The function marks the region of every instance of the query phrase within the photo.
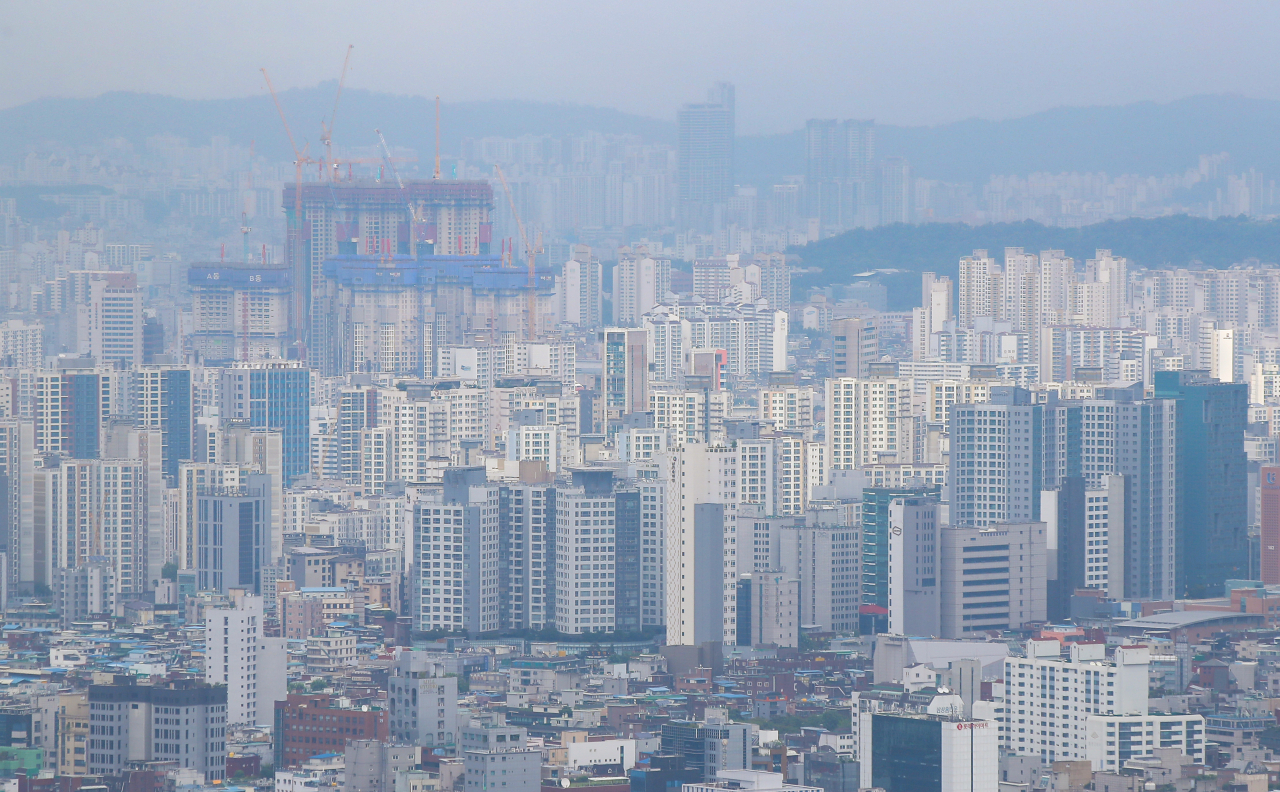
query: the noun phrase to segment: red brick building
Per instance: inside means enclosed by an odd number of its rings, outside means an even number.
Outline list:
[[[309,757],[323,753],[343,753],[348,740],[386,740],[388,736],[388,712],[380,709],[344,709],[334,706],[330,696],[323,694],[288,694],[286,701],[275,701],[275,740],[274,765],[277,770],[299,766]]]

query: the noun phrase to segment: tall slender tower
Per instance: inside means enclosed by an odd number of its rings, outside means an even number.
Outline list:
[[[684,105],[678,112],[677,184],[681,227],[703,231],[711,230],[716,224],[717,205],[722,206],[734,192],[735,117],[735,89],[731,83],[717,83],[710,89],[706,103]]]

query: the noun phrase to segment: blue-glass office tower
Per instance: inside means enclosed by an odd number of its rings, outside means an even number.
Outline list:
[[[193,415],[191,370],[187,367],[168,364],[148,364],[137,368],[133,377],[135,418],[140,428],[161,430],[162,436],[162,471],[170,486],[177,486],[179,463],[193,459]]]
[[[161,371],[161,400],[162,464],[163,474],[172,486],[177,486],[179,462],[192,460],[193,413],[191,371],[185,367]]]
[[[222,389],[222,419],[248,420],[251,427],[275,430],[282,432],[282,465],[286,485],[310,470],[310,371],[294,362],[240,364],[223,370]]]
[[[101,448],[102,400],[100,375],[96,373],[67,373],[63,375],[64,381],[63,421],[65,437],[63,447],[73,459],[99,459]]]
[[[890,522],[889,507],[896,499],[930,496],[940,496],[942,490],[937,486],[917,488],[864,488],[862,495],[862,572],[861,579],[863,604],[888,607],[889,570],[888,566]]]
[[[1222,587],[1227,579],[1248,577],[1247,458],[1242,444],[1248,411],[1248,386],[1243,383],[1223,383],[1209,376],[1207,371],[1172,371],[1155,373],[1155,397],[1177,401],[1177,457],[1178,549],[1188,597],[1222,596]]]

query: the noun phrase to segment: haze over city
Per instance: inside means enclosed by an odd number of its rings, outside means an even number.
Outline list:
[[[570,2],[483,2],[460,5],[368,4],[355,13],[343,3],[252,3],[239,0],[198,8],[139,1],[88,6],[61,1],[12,5],[0,28],[8,74],[16,76],[0,88],[0,107],[48,97],[84,97],[121,89],[199,99],[247,96],[264,91],[258,68],[268,66],[282,88],[306,87],[335,76],[346,44],[357,45],[350,78],[352,87],[461,101],[514,99],[596,105],[668,119],[693,87],[724,79],[736,83],[742,95],[738,128],[749,134],[788,132],[814,116],[873,117],[891,124],[934,124],[970,118],[1005,119],[1057,107],[1163,102],[1201,94],[1227,93],[1280,100],[1272,75],[1280,65],[1270,38],[1280,10],[1266,1],[1219,4],[1176,2],[1033,4],[1006,2],[895,4],[820,2],[652,3],[641,14],[633,6]]]
[[[0,787],[15,792],[1258,792],[1280,786],[1280,120],[1280,9],[1271,3],[760,3],[176,4],[48,2],[6,8],[0,28],[0,406]]]

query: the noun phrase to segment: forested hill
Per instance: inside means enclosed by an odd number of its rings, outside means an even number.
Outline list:
[[[790,250],[801,258],[800,266],[821,268],[821,272],[799,275],[793,283],[793,290],[854,280],[856,274],[879,269],[898,269],[901,273],[877,275],[888,286],[890,310],[902,310],[919,305],[919,272],[930,271],[956,278],[959,258],[984,248],[1000,261],[1005,247],[1020,247],[1032,252],[1059,248],[1080,262],[1092,257],[1096,249],[1107,249],[1130,260],[1133,266],[1154,268],[1190,266],[1226,267],[1252,257],[1265,262],[1280,262],[1280,220],[1256,220],[1243,217],[1230,217],[1213,220],[1180,215],[1161,218],[1111,221],[1075,228],[1057,228],[1030,222],[980,225],[952,224],[892,225],[866,230],[856,230]]]

